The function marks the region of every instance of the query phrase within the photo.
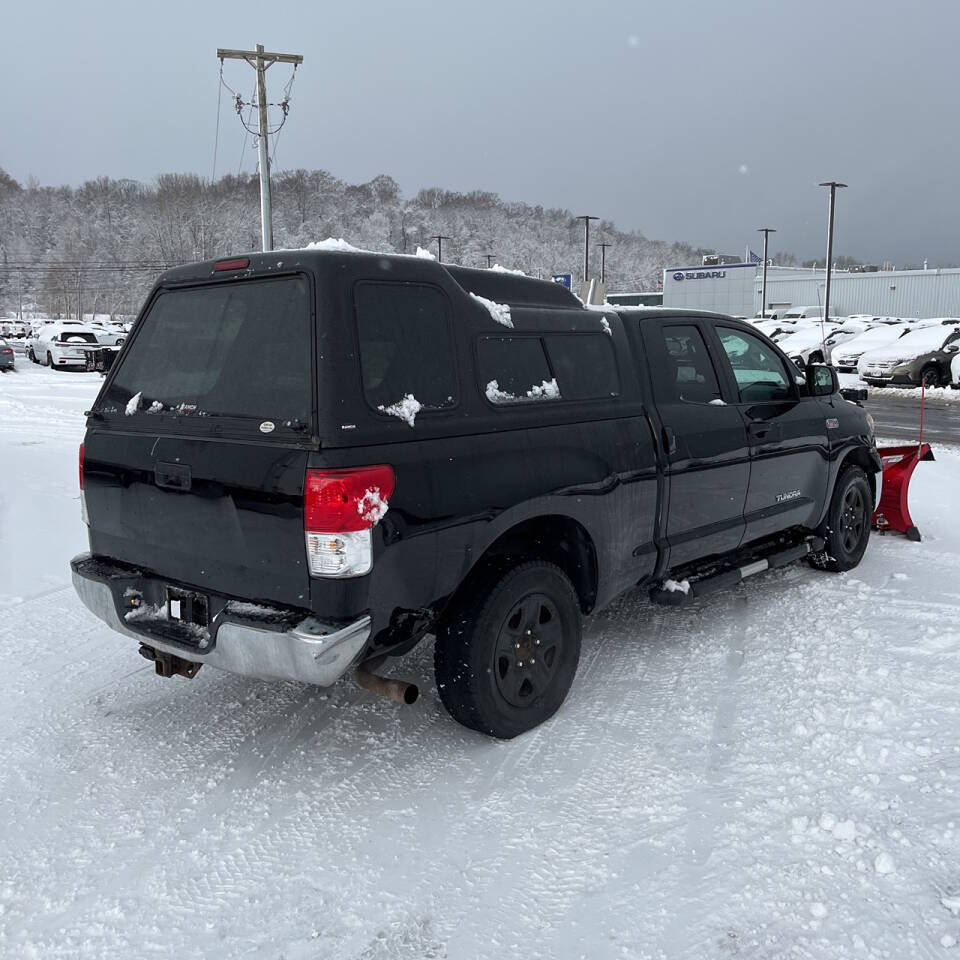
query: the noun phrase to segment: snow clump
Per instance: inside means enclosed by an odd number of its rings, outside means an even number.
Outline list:
[[[356,253],[368,252],[356,247],[341,238],[329,237],[323,240],[309,243],[305,249],[312,250],[316,250],[346,252],[358,252]]]
[[[612,332],[608,318],[605,316],[601,318],[601,325],[603,332],[612,337]]]
[[[489,269],[493,272],[521,276],[526,276],[524,271],[516,269],[510,269],[498,264],[493,264]]]
[[[382,519],[389,509],[388,502],[382,498],[378,487],[368,488],[358,503],[358,511],[364,521],[374,526]]]
[[[125,413],[127,416],[131,416],[137,413],[139,409],[142,396],[142,392],[137,392],[128,402],[125,409]]]
[[[895,869],[895,864],[893,859],[889,853],[883,852],[874,859],[874,867],[877,874],[884,875],[893,873]]]
[[[383,412],[389,415],[398,417],[408,423],[411,428],[415,426],[415,419],[417,414],[423,409],[423,405],[411,394],[406,394],[402,400],[388,406],[379,405],[378,409]]]
[[[434,260],[436,259],[435,255],[430,251],[419,246],[417,246],[415,254],[416,257],[425,259]]]
[[[685,594],[688,594],[690,590],[690,582],[686,579],[679,582],[671,579],[668,579],[663,582],[662,589],[668,592],[681,592]]]
[[[509,305],[498,303],[471,292],[470,297],[482,305],[496,322],[513,330],[514,326],[511,317],[511,313]]]

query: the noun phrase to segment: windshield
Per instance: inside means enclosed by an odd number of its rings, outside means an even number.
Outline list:
[[[148,416],[169,412],[182,416],[227,416],[260,420],[309,422],[312,408],[310,319],[306,279],[299,277],[257,280],[162,292],[152,305],[139,330],[121,355],[115,376],[101,398],[98,413]]]

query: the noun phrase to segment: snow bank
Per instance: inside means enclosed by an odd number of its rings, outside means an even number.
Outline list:
[[[402,400],[388,406],[378,406],[379,410],[390,415],[395,416],[407,422],[410,427],[414,427],[416,415],[423,409],[422,404],[411,394],[406,394]]]
[[[470,297],[482,305],[496,322],[513,330],[514,326],[511,318],[511,314],[509,305],[501,304],[483,297],[470,291]]]

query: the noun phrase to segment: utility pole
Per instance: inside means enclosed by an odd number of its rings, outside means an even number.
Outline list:
[[[255,51],[234,50],[218,48],[217,55],[222,62],[227,59],[241,59],[247,61],[257,72],[257,94],[259,113],[259,135],[258,139],[260,178],[262,236],[262,248],[265,252],[273,249],[273,240],[268,147],[268,127],[265,73],[270,66],[278,62],[294,64],[294,69],[303,62],[303,56],[291,54],[266,52],[262,44],[257,44]]]
[[[448,236],[437,234],[439,235],[432,235],[430,239],[436,240],[438,245],[438,253],[437,260],[441,263],[443,262],[442,253],[442,244],[443,240],[451,240],[452,238]]]
[[[821,340],[824,340],[824,324],[829,315],[831,277],[833,254],[834,217],[836,192],[838,188],[846,188],[847,184],[835,181],[826,181],[818,185],[830,188],[830,194],[828,214],[828,231],[827,244],[826,275],[823,314],[821,325]]]
[[[82,322],[82,306],[81,302],[82,292],[82,280],[81,275],[78,270],[77,279],[77,320]]]
[[[487,264],[487,268],[490,268],[494,259],[495,255],[491,253],[487,253],[482,255],[486,258]]]
[[[22,271],[18,271],[18,320],[22,322],[23,318],[22,299]]]
[[[758,228],[758,232],[762,232],[764,236],[763,255],[762,278],[761,307],[760,316],[766,317],[767,302],[766,297],[767,270],[768,254],[768,237],[770,233],[776,232],[775,228],[763,227],[765,228]]]
[[[600,282],[605,284],[605,267],[606,249],[613,245],[604,241],[603,243],[598,244],[601,250],[601,269]]]
[[[575,219],[584,220],[584,244],[583,267],[583,281],[585,284],[588,280],[589,262],[589,227],[590,221],[599,219],[598,217],[587,215],[578,215]]]

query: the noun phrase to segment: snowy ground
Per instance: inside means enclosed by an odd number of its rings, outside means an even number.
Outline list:
[[[858,571],[837,577],[796,565],[678,613],[651,606],[639,590],[587,623],[581,667],[568,703],[549,724],[510,743],[493,742],[456,726],[443,712],[430,681],[430,649],[417,650],[395,673],[420,679],[426,695],[414,708],[387,704],[346,681],[329,690],[259,682],[204,669],[194,681],[157,679],[129,643],[86,614],[68,586],[67,559],[85,545],[76,496],[76,448],[99,377],[24,366],[0,380],[0,949],[2,957],[411,959],[418,958],[949,958],[960,922],[960,451],[944,449],[917,471],[911,504],[925,542],[876,537]]]

